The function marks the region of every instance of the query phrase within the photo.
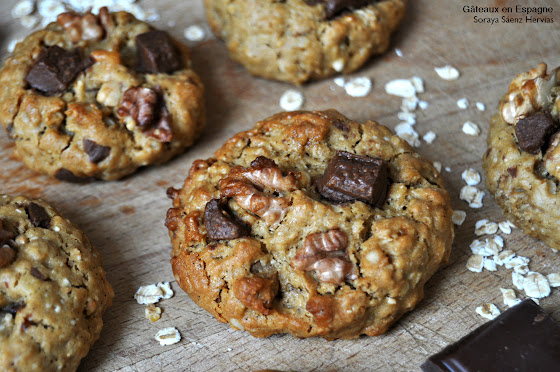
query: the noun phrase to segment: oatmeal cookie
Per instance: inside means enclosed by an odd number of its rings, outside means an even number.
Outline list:
[[[0,195],[0,284],[0,371],[75,371],[80,362],[100,335],[102,324],[102,315],[110,305],[113,297],[113,291],[105,276],[100,255],[80,230],[45,202],[21,196]]]
[[[169,189],[167,195],[173,199],[173,207],[168,211],[166,220],[173,246],[171,263],[176,280],[195,302],[220,320],[260,338],[277,333],[290,333],[298,337],[355,338],[362,334],[377,335],[384,333],[391,324],[421,300],[425,283],[449,256],[453,237],[450,202],[441,178],[430,162],[423,159],[406,143],[385,127],[373,122],[361,124],[352,121],[333,110],[319,112],[287,112],[278,114],[257,123],[254,129],[237,134],[215,153],[215,158],[195,161],[181,190]]]
[[[309,80],[321,79],[339,73],[349,73],[359,68],[373,55],[385,52],[389,45],[391,33],[397,28],[405,13],[406,0],[288,0],[284,1],[262,0],[205,0],[206,14],[209,23],[216,35],[224,40],[232,58],[242,64],[254,75],[299,84]]]
[[[519,75],[511,82],[508,92],[500,101],[498,113],[492,118],[487,140],[488,148],[483,157],[483,167],[486,174],[486,185],[493,194],[503,213],[527,234],[544,241],[554,250],[560,249],[560,154],[560,98],[559,67],[548,73],[546,64],[541,63],[537,67]]]
[[[117,179],[133,172],[139,167],[166,161],[192,144],[204,127],[203,87],[199,78],[192,70],[188,49],[164,32],[156,30],[125,12],[110,13],[103,7],[98,15],[69,13],[60,14],[57,21],[34,33],[17,45],[12,55],[6,60],[0,73],[0,121],[16,145],[15,153],[30,168],[66,181],[80,182],[95,178],[109,180]]]

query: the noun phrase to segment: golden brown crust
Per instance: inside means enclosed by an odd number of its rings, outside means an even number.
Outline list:
[[[182,152],[199,136],[205,123],[202,84],[198,76],[192,71],[188,49],[180,43],[173,41],[180,55],[184,67],[172,73],[144,74],[135,70],[135,36],[151,29],[149,25],[124,12],[110,14],[111,25],[104,38],[74,42],[70,34],[60,24],[52,23],[45,29],[34,33],[18,44],[13,54],[6,60],[0,73],[0,122],[15,142],[17,155],[32,169],[54,176],[59,169],[64,169],[81,178],[117,179],[133,172],[139,167],[151,164],[161,163]],[[43,47],[54,45],[70,50],[80,48],[84,56],[91,55],[94,62],[92,66],[80,73],[65,92],[50,96],[43,95],[27,86],[24,79]],[[118,108],[127,89],[138,86],[161,90],[170,119],[172,138],[170,142],[163,142],[140,127],[132,119],[118,115]],[[92,162],[84,145],[85,139],[110,149],[109,155],[98,162]]]
[[[331,20],[325,20],[325,5],[309,6],[302,0],[273,1],[269,0],[205,0],[206,13],[207,19],[215,34],[224,40],[232,58],[245,66],[253,75],[300,84],[308,80],[320,79],[340,72],[349,73],[359,68],[373,55],[385,52],[389,45],[390,35],[397,27],[405,14],[406,0],[382,0],[357,10],[348,11]]]
[[[332,109],[328,111],[280,113],[257,123],[254,129],[236,135],[217,151],[215,159],[199,160],[194,163],[181,190],[170,190],[174,202],[167,219],[173,246],[171,262],[177,282],[196,302],[221,321],[262,338],[275,333],[290,333],[298,337],[355,338],[362,334],[374,335],[382,333],[406,311],[410,311],[422,297],[424,284],[448,257],[453,237],[449,199],[440,175],[429,162],[419,157],[408,144],[377,123],[356,124]],[[313,183],[324,172],[329,161],[338,150],[381,158],[388,163],[390,183],[387,198],[380,209],[358,201],[337,204],[321,198]],[[244,173],[244,180],[261,195],[272,200],[281,199],[288,203],[278,219],[271,220],[232,194],[227,203],[230,213],[251,226],[251,235],[229,240],[209,240],[201,213],[210,200],[222,197],[228,179],[238,179]],[[298,251],[306,255],[318,254],[318,259],[304,257],[306,266],[327,257],[334,258],[320,268],[341,267],[343,281],[324,279],[317,270],[303,270],[293,261]],[[258,293],[265,283],[257,278],[273,278],[278,277],[279,289],[270,306],[256,303],[247,293]],[[275,290],[273,282],[266,282],[271,285],[261,297],[268,298]],[[252,287],[240,291],[240,279]],[[270,178],[264,182],[258,177],[266,173]],[[198,211],[197,218],[186,218]],[[300,250],[306,243],[311,249]],[[252,173],[256,167],[263,173]],[[261,156],[274,162],[259,160]]]
[[[20,196],[0,195],[0,231],[7,228],[13,235],[6,244],[16,252],[8,264],[0,266],[0,371],[74,371],[100,334],[103,323],[102,315],[111,304],[114,294],[103,270],[101,256],[80,230],[45,202]],[[34,216],[31,212],[32,205],[39,211]],[[6,243],[4,238],[0,246]]]

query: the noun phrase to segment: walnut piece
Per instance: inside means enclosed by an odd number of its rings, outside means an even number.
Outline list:
[[[157,139],[162,142],[170,142],[172,138],[172,133],[169,113],[166,107],[160,87],[156,87],[152,89],[145,87],[131,87],[125,91],[120,105],[116,112],[120,116],[122,121],[126,121],[126,118],[131,118],[142,130],[146,135]],[[131,129],[128,124],[127,122],[127,128]]]
[[[502,118],[509,124],[514,124],[520,119],[525,117],[534,112],[544,109],[548,110],[549,100],[551,90],[557,83],[557,74],[560,70],[558,68],[552,71],[550,75],[547,74],[547,65],[541,62],[537,67],[527,72],[518,75],[512,82],[509,87],[509,92],[507,96],[506,101],[502,106],[501,113]]]
[[[68,32],[73,43],[76,43],[82,40],[87,41],[99,41],[104,37],[105,31],[100,22],[100,20],[97,16],[90,12],[83,14],[72,12],[66,12],[58,15],[57,22],[59,24]],[[105,15],[104,19],[105,23],[107,19]],[[101,16],[101,9],[100,14]]]
[[[279,283],[277,274],[275,273],[271,278],[253,277],[245,277],[238,280],[234,283],[233,289],[235,297],[243,303],[248,308],[256,311],[265,315],[270,314],[272,303],[278,292],[279,288]]]
[[[249,168],[237,167],[233,168],[225,179],[220,180],[220,188],[222,197],[228,198],[233,197],[236,203],[241,207],[265,220],[268,224],[273,225],[282,219],[288,210],[289,200],[284,197],[278,197],[268,196],[257,188],[279,191],[288,191],[296,189],[298,184],[297,175],[291,172],[284,176],[278,165],[272,160],[262,156],[258,156],[251,164]]]
[[[346,279],[354,279],[357,277],[352,263],[349,259],[346,250],[348,241],[345,233],[338,229],[333,229],[326,232],[314,233],[307,236],[302,247],[298,249],[295,256],[291,262],[292,266],[297,269],[307,271],[315,271],[319,281],[334,284],[340,284]]]

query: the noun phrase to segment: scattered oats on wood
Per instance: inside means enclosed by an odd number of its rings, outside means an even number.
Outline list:
[[[500,316],[500,310],[492,303],[486,303],[476,308],[476,313],[485,318],[491,320],[495,319],[499,314]]]
[[[174,327],[169,327],[161,330],[156,333],[155,338],[162,346],[168,345],[171,345],[177,343],[181,340],[181,337],[178,330]]]
[[[515,253],[513,251],[509,250],[505,250],[495,255],[494,259],[497,264],[497,265],[501,266],[508,262],[515,257]]]
[[[479,184],[481,180],[481,176],[479,172],[476,170],[472,168],[467,168],[469,169],[464,170],[462,174],[462,178],[466,184],[470,186],[474,186]]]
[[[549,296],[551,291],[550,286],[546,277],[539,273],[535,272],[529,272],[526,276],[523,281],[523,288],[525,293],[528,297],[537,298],[543,298]]]
[[[465,211],[459,210],[454,210],[453,213],[452,217],[452,221],[455,225],[459,226],[462,225],[465,220],[466,216],[467,215]]]
[[[150,304],[157,303],[159,300],[171,298],[174,294],[169,282],[160,282],[158,283],[140,287],[135,294],[134,297],[139,304]]]

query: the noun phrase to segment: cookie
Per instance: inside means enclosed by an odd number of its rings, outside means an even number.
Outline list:
[[[199,78],[192,69],[188,49],[164,32],[155,29],[125,12],[110,13],[103,7],[97,15],[91,14],[64,13],[59,15],[57,21],[32,34],[16,46],[14,53],[6,60],[0,73],[0,122],[14,141],[16,154],[30,168],[65,181],[80,182],[96,179],[114,180],[134,172],[138,167],[164,162],[183,151],[195,141],[204,125],[203,87]]]
[[[546,64],[542,63],[537,67],[519,75],[511,82],[508,92],[500,101],[498,113],[492,117],[487,140],[488,148],[483,157],[483,167],[486,174],[486,185],[505,215],[528,235],[542,240],[555,250],[560,250],[560,161],[560,88],[558,68],[548,73]]]
[[[265,78],[290,82],[296,84],[327,77],[339,73],[349,73],[359,68],[373,55],[380,54],[386,51],[389,45],[391,33],[397,28],[405,13],[406,0],[297,0],[275,1],[215,0],[205,0],[206,17],[215,34],[224,40],[232,58],[246,67],[251,74]]]
[[[100,255],[80,230],[45,202],[21,196],[0,195],[0,295],[0,371],[75,371],[80,362],[100,335],[102,324],[102,315],[111,304],[113,291],[105,276]]]
[[[222,322],[229,322],[232,327],[250,332],[253,336],[264,337],[277,333],[290,333],[297,337],[356,338],[362,334],[377,335],[384,333],[391,324],[421,300],[425,283],[449,256],[453,237],[450,202],[441,177],[429,161],[423,159],[403,140],[392,134],[389,129],[374,122],[355,123],[334,110],[310,112],[287,112],[278,114],[257,123],[254,129],[237,134],[215,153],[215,158],[195,161],[181,190],[169,189],[167,195],[173,199],[173,206],[167,213],[166,223],[173,246],[171,264],[177,282],[195,302]]]

